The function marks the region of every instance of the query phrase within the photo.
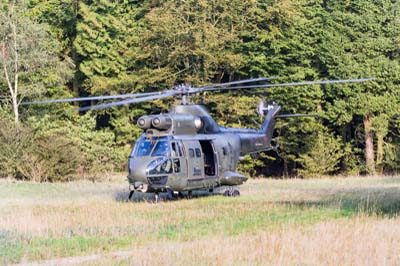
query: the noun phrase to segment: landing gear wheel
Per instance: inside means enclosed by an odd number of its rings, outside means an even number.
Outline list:
[[[225,190],[223,194],[223,196],[228,197],[232,196],[231,195],[231,194],[230,190]]]
[[[154,193],[154,197],[153,200],[154,198],[154,203],[159,203],[160,202],[159,193],[157,192]]]
[[[235,189],[235,190],[232,191],[231,194],[232,197],[239,197],[240,195],[240,191]]]
[[[130,201],[131,200],[134,193],[134,190],[131,190],[128,197],[127,201]]]
[[[168,188],[167,191],[167,199],[170,200],[174,200],[175,198],[174,192],[172,190]]]
[[[232,187],[227,189],[226,189],[223,194],[223,196],[228,197],[239,197],[240,195],[240,191]]]

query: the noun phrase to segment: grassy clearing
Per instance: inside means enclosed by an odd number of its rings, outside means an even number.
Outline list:
[[[400,217],[400,177],[381,178],[358,178],[302,180],[253,180],[242,186],[240,198],[227,198],[203,194],[198,199],[173,201],[156,204],[151,203],[146,195],[135,195],[135,202],[127,203],[123,201],[127,196],[127,185],[122,182],[109,182],[101,183],[79,182],[59,184],[39,184],[22,182],[0,181],[0,258],[4,264],[92,254],[106,254],[111,251],[125,249],[133,250],[135,255],[119,259],[106,257],[82,264],[97,265],[153,264],[186,265],[194,261],[201,265],[213,265],[283,264],[288,265],[299,264],[364,264],[366,257],[373,264],[382,262],[388,265],[400,264]],[[381,250],[379,254],[374,249]]]

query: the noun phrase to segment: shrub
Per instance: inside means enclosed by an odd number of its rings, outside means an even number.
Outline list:
[[[344,154],[341,140],[337,138],[332,135],[325,132],[321,132],[316,136],[315,141],[310,150],[306,154],[301,154],[297,160],[302,166],[304,168],[299,170],[299,174],[304,177],[315,177],[317,176],[331,174],[338,170],[340,161]]]
[[[95,119],[88,115],[78,117],[77,121],[65,120],[55,120],[48,116],[40,118],[31,118],[28,123],[17,125],[9,119],[1,118],[0,122],[4,126],[0,127],[0,177],[12,177],[37,181],[66,181],[79,178],[94,178],[106,172],[120,170],[119,166],[125,165],[123,149],[114,145],[114,134],[106,130],[95,130]]]

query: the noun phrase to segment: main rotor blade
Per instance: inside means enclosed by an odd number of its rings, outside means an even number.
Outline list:
[[[316,114],[283,114],[279,115],[276,115],[275,118],[284,118],[301,117],[320,117],[320,115]]]
[[[272,80],[278,78],[276,77],[263,77],[259,78],[255,78],[243,80],[236,81],[223,83],[216,84],[204,86],[196,89],[201,89],[219,87],[223,87],[227,86],[240,84],[247,83],[259,82],[263,81],[267,81]]]
[[[23,105],[43,104],[52,103],[74,102],[82,101],[99,100],[113,99],[128,98],[133,98],[145,96],[149,96],[154,95],[161,94],[161,92],[150,92],[146,93],[126,94],[115,95],[105,96],[95,96],[87,97],[69,98],[61,99],[47,100],[32,102],[26,102],[20,103]]]
[[[299,86],[310,85],[326,84],[343,83],[349,83],[362,82],[374,80],[374,78],[364,78],[360,79],[356,79],[338,80],[333,80],[315,81],[311,81],[297,82],[291,83],[269,84],[257,85],[237,86],[231,87],[213,88],[215,87],[209,88],[201,88],[195,89],[189,92],[192,93],[196,93],[205,91],[222,90],[244,89],[262,88],[279,87]]]
[[[97,105],[84,107],[79,108],[79,111],[96,110],[104,109],[107,108],[115,106],[120,106],[120,105],[136,103],[145,101],[149,101],[159,99],[175,96],[176,95],[181,93],[177,92],[169,91],[171,92],[165,92],[161,94],[157,93],[159,95],[154,95],[137,98],[114,102]]]

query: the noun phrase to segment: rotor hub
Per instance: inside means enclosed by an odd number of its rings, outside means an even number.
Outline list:
[[[193,87],[187,84],[181,84],[176,86],[175,87],[174,89],[179,93],[178,97],[179,95],[181,97],[181,101],[183,105],[189,104],[190,102],[190,93]]]

